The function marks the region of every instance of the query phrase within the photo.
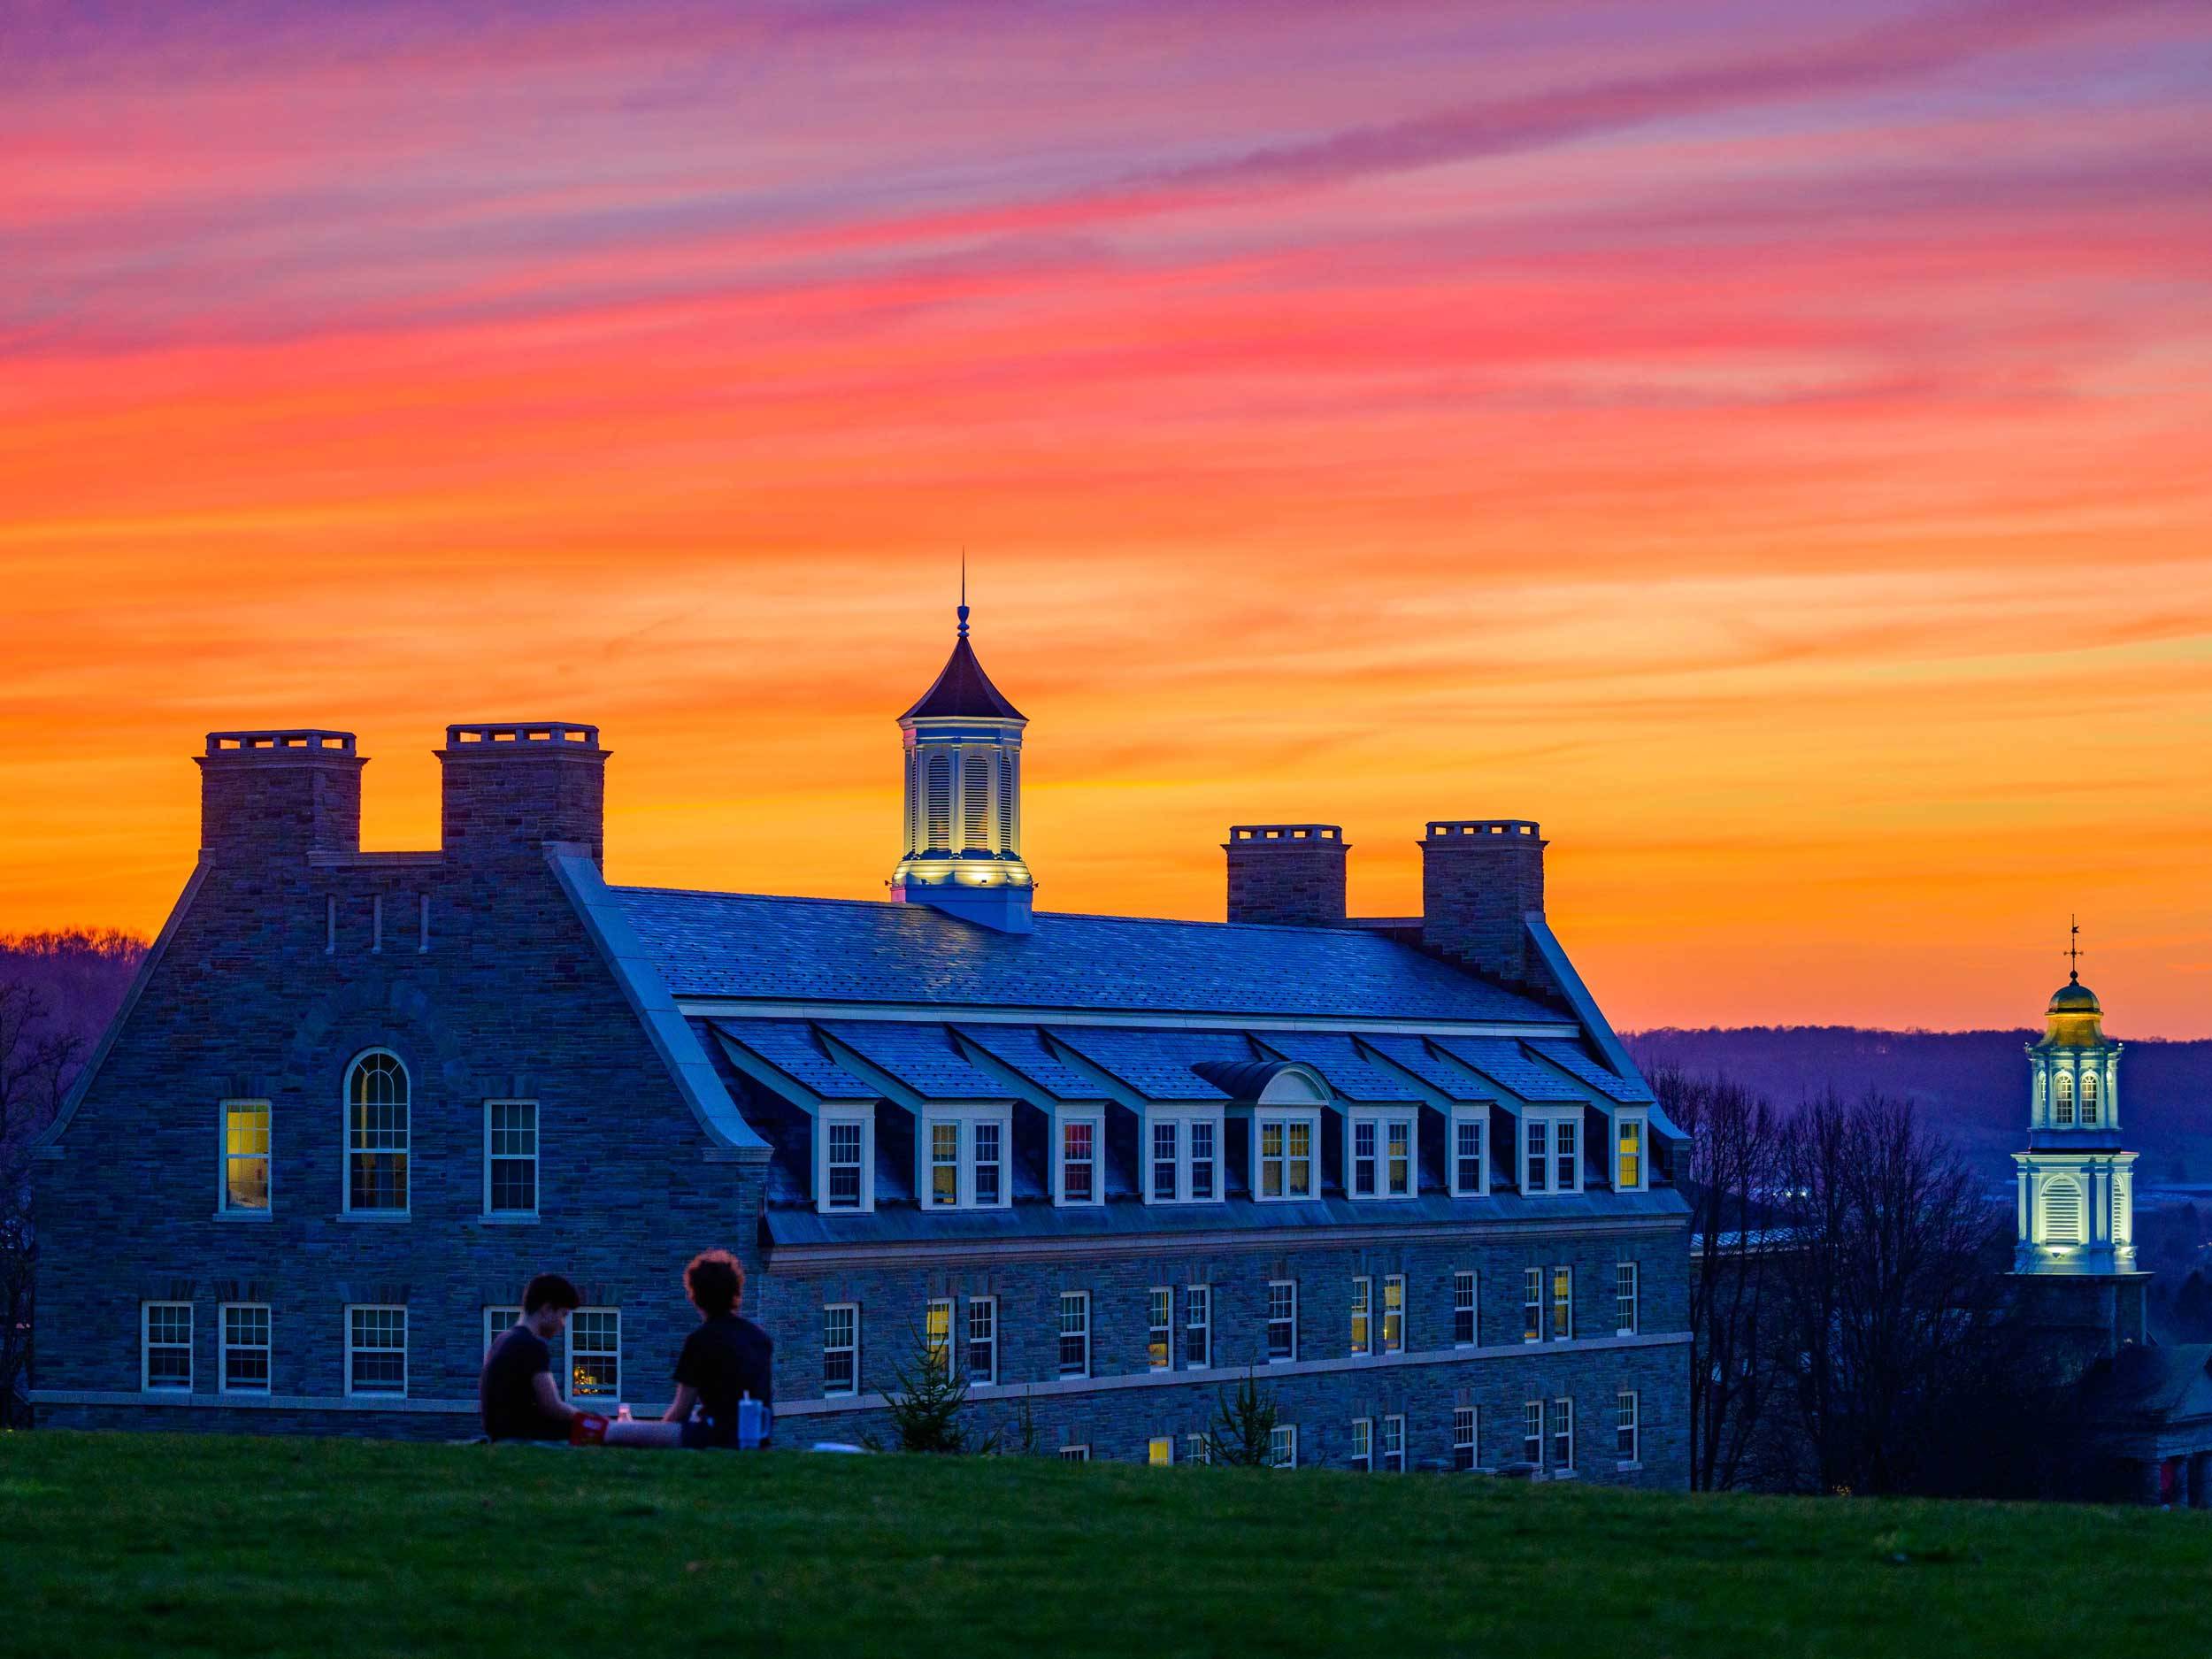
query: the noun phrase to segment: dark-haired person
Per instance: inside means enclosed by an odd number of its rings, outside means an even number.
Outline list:
[[[532,1279],[525,1290],[521,1318],[495,1340],[487,1354],[480,1378],[480,1406],[485,1434],[492,1440],[569,1441],[579,1413],[561,1400],[552,1373],[552,1343],[559,1338],[581,1299],[576,1286],[560,1274],[542,1273]]]
[[[676,1397],[659,1422],[617,1421],[607,1425],[606,1444],[647,1447],[734,1448],[738,1445],[739,1407],[747,1394],[761,1404],[765,1426],[772,1406],[772,1340],[758,1325],[737,1314],[745,1280],[743,1265],[726,1251],[710,1249],[695,1257],[685,1270],[685,1289],[702,1321],[685,1340],[675,1371]]]

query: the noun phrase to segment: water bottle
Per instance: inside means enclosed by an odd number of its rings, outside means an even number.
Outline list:
[[[737,1445],[741,1449],[757,1449],[764,1435],[764,1411],[762,1403],[746,1392],[742,1396],[737,1409]]]

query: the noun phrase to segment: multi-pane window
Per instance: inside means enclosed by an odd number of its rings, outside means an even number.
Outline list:
[[[1402,1415],[1390,1415],[1384,1417],[1382,1423],[1382,1469],[1387,1472],[1404,1472],[1406,1466],[1406,1440],[1405,1419]]]
[[[1563,1193],[1580,1190],[1578,1148],[1578,1124],[1575,1120],[1562,1118],[1553,1125],[1554,1161],[1555,1177],[1553,1190]]]
[[[1394,1120],[1386,1125],[1386,1195],[1395,1197],[1410,1196],[1412,1188],[1411,1123],[1405,1120]]]
[[[1090,1375],[1090,1299],[1088,1292],[1063,1292],[1059,1299],[1057,1372],[1063,1378],[1083,1378]]]
[[[357,1395],[404,1395],[407,1383],[407,1310],[406,1307],[352,1305],[347,1309],[347,1393]]]
[[[2100,1118],[2099,1079],[2094,1072],[2085,1071],[2081,1076],[2080,1094],[2080,1121],[2083,1125],[2092,1127],[2098,1125]]]
[[[350,1071],[348,1087],[348,1175],[346,1209],[357,1212],[404,1214],[409,1205],[410,1087],[406,1071],[395,1056],[379,1049],[360,1056]]]
[[[1524,1312],[1524,1340],[1528,1343],[1542,1340],[1543,1275],[1541,1268],[1531,1267],[1525,1271]]]
[[[1523,1130],[1525,1148],[1525,1190],[1532,1194],[1548,1191],[1549,1156],[1549,1125],[1547,1120],[1532,1118],[1525,1120]]]
[[[857,1303],[828,1304],[824,1310],[823,1369],[823,1392],[825,1395],[851,1395],[857,1390],[860,1327]]]
[[[1351,1194],[1356,1197],[1408,1196],[1411,1192],[1411,1121],[1402,1118],[1386,1120],[1369,1118],[1356,1121],[1352,1125]]]
[[[266,1304],[231,1303],[221,1307],[221,1389],[227,1393],[267,1394],[271,1385],[271,1310]]]
[[[997,1298],[991,1296],[969,1297],[967,1306],[966,1361],[967,1376],[971,1383],[989,1385],[996,1381],[997,1340]]]
[[[1580,1164],[1580,1117],[1530,1115],[1525,1118],[1523,1124],[1525,1191],[1531,1194],[1579,1192],[1582,1188]]]
[[[1479,1340],[1479,1323],[1477,1275],[1472,1271],[1463,1271],[1454,1273],[1454,1312],[1453,1340],[1455,1346],[1476,1346]]]
[[[1368,1417],[1352,1420],[1349,1462],[1352,1468],[1370,1471],[1372,1468],[1372,1422]]]
[[[1479,1194],[1484,1187],[1484,1122],[1479,1117],[1461,1115],[1453,1122],[1454,1156],[1453,1191],[1459,1195]]]
[[[1616,1148],[1615,1185],[1619,1191],[1640,1191],[1644,1186],[1644,1159],[1645,1120],[1640,1116],[1624,1114],[1617,1120],[1615,1130]]]
[[[1635,1390],[1624,1388],[1617,1393],[1617,1455],[1622,1463],[1633,1463],[1639,1460],[1639,1396]]]
[[[1384,1279],[1381,1336],[1384,1353],[1402,1352],[1405,1344],[1405,1313],[1406,1283],[1403,1275],[1390,1275]]]
[[[953,1302],[949,1298],[929,1300],[926,1308],[924,1328],[924,1352],[926,1364],[941,1371],[949,1371],[951,1363]]]
[[[1479,1438],[1478,1407],[1460,1406],[1455,1409],[1453,1423],[1453,1468],[1459,1471],[1471,1471],[1478,1466]]]
[[[1372,1196],[1376,1193],[1378,1175],[1378,1124],[1371,1120],[1356,1122],[1353,1126],[1354,1147],[1352,1191],[1354,1196]]]
[[[973,1144],[973,1202],[983,1207],[1000,1204],[1002,1195],[1002,1125],[994,1121],[979,1121],[971,1127]]]
[[[1060,1148],[1061,1202],[1071,1204],[1094,1202],[1097,1195],[1096,1171],[1096,1141],[1098,1125],[1090,1119],[1070,1119],[1060,1123]]]
[[[224,1103],[223,1209],[236,1212],[266,1212],[270,1203],[271,1105],[266,1101],[231,1101]]]
[[[2062,1071],[2057,1073],[2055,1081],[2055,1119],[2057,1125],[2070,1126],[2074,1120],[2074,1089],[2072,1073]]]
[[[492,1102],[487,1105],[487,1166],[486,1210],[492,1214],[534,1214],[538,1201],[538,1106],[533,1102]]]
[[[1543,1456],[1544,1440],[1544,1404],[1540,1399],[1526,1402],[1525,1409],[1525,1428],[1523,1451],[1525,1463],[1540,1467]]]
[[[484,1348],[487,1354],[502,1335],[522,1320],[522,1310],[515,1306],[488,1306],[484,1309]]]
[[[1637,1263],[1630,1262],[1617,1263],[1617,1330],[1618,1334],[1625,1336],[1637,1334],[1639,1321],[1639,1285]]]
[[[956,1206],[959,1201],[961,1125],[956,1120],[933,1122],[929,1126],[929,1202],[935,1206]]]
[[[1216,1195],[1216,1124],[1210,1120],[1194,1119],[1188,1124],[1189,1197],[1194,1201],[1211,1201]]]
[[[1149,1466],[1171,1466],[1174,1462],[1174,1442],[1171,1436],[1156,1436],[1148,1442],[1147,1462]]]
[[[1142,1148],[1146,1155],[1141,1170],[1143,1190],[1149,1202],[1212,1202],[1218,1198],[1217,1119],[1179,1114],[1171,1117],[1149,1116]]]
[[[1057,1454],[1059,1460],[1081,1463],[1087,1463],[1090,1459],[1090,1447],[1087,1444],[1066,1444],[1059,1448]]]
[[[142,1307],[142,1386],[145,1389],[189,1392],[192,1386],[193,1312],[191,1303],[148,1302]]]
[[[1171,1370],[1173,1361],[1173,1294],[1171,1287],[1153,1287],[1148,1293],[1148,1334],[1147,1355],[1148,1369],[1157,1371]]]
[[[1279,1425],[1270,1430],[1270,1466],[1276,1468],[1294,1468],[1297,1463],[1297,1431],[1295,1425]]]
[[[1574,1412],[1572,1398],[1555,1398],[1552,1403],[1552,1461],[1555,1471],[1571,1471],[1575,1467],[1574,1447]]]
[[[1006,1124],[1001,1117],[932,1115],[926,1119],[924,1131],[926,1202],[928,1208],[1002,1207],[1007,1202],[1004,1162]]]
[[[856,1119],[831,1120],[826,1125],[826,1137],[824,1208],[830,1210],[857,1210],[864,1207],[864,1124]]]
[[[1202,1432],[1187,1432],[1184,1437],[1184,1448],[1185,1461],[1195,1464],[1207,1464],[1212,1463],[1211,1447],[1207,1436]]]
[[[1314,1122],[1311,1118],[1260,1118],[1256,1124],[1260,1149],[1259,1198],[1265,1200],[1311,1198],[1314,1194],[1313,1155]]]
[[[608,1308],[579,1308],[572,1315],[569,1325],[570,1397],[577,1401],[615,1401],[621,1394],[620,1310]]]
[[[1350,1325],[1350,1352],[1356,1355],[1364,1355],[1371,1350],[1371,1278],[1356,1277],[1351,1282]]]
[[[1298,1341],[1297,1286],[1295,1280],[1272,1280],[1268,1285],[1267,1322],[1267,1358],[1271,1362],[1289,1361],[1297,1358]]]
[[[1571,1340],[1573,1335],[1573,1271],[1570,1265],[1556,1265],[1551,1271],[1551,1336],[1553,1340]]]
[[[1194,1285],[1187,1287],[1184,1345],[1184,1364],[1187,1369],[1206,1369],[1210,1363],[1210,1286]]]
[[[1171,1201],[1176,1198],[1179,1164],[1179,1150],[1180,1125],[1172,1120],[1156,1121],[1152,1126],[1151,1196],[1156,1201]]]

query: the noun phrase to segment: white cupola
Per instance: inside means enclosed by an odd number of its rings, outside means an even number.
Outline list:
[[[2078,966],[2048,1002],[2045,1037],[2025,1049],[2031,1064],[2030,1149],[2016,1154],[2018,1217],[2015,1272],[2068,1276],[2124,1274],[2136,1271],[2132,1227],[2132,1167],[2138,1154],[2121,1149],[2116,1070],[2123,1045],[2104,1037],[2101,1007],[2093,991],[2079,982]]]

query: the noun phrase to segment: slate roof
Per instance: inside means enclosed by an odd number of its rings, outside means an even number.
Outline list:
[[[1621,1076],[1591,1058],[1577,1042],[1568,1040],[1531,1041],[1526,1046],[1547,1061],[1565,1070],[1618,1103],[1634,1105],[1652,1102],[1655,1097],[1640,1079]]]
[[[821,1026],[826,1034],[846,1046],[924,1099],[960,1101],[1002,1100],[1012,1097],[1013,1092],[1004,1081],[981,1070],[960,1052],[944,1025],[888,1022],[831,1022]]]
[[[1226,1098],[1225,1092],[1192,1070],[1196,1064],[1246,1064],[1258,1058],[1248,1038],[1237,1032],[1138,1031],[1087,1027],[1054,1028],[1049,1035],[1149,1101],[1218,1101]]]
[[[2170,1346],[2129,1342],[2110,1358],[2100,1361],[2084,1378],[2084,1394],[2092,1411],[2100,1415],[2144,1417],[2172,1421],[2212,1415],[2212,1345],[2187,1344]]]
[[[962,1025],[956,1028],[960,1038],[979,1048],[1053,1097],[1063,1102],[1095,1102],[1111,1099],[1110,1091],[1091,1075],[1068,1064],[1054,1052],[1040,1029],[1027,1026]]]
[[[740,1044],[754,1056],[824,1099],[840,1101],[874,1100],[879,1092],[874,1086],[838,1066],[820,1047],[807,1022],[796,1020],[747,1020],[710,1022],[718,1035]]]
[[[1408,1034],[1362,1033],[1357,1040],[1360,1045],[1383,1056],[1386,1059],[1412,1073],[1455,1102],[1498,1103],[1502,1093],[1498,1086],[1437,1055],[1422,1037]]]
[[[1305,1064],[1320,1073],[1333,1093],[1345,1100],[1358,1102],[1418,1102],[1424,1097],[1411,1087],[1378,1067],[1359,1052],[1351,1037],[1340,1033],[1265,1033],[1257,1037],[1264,1047],[1286,1059]]]
[[[609,892],[674,996],[846,1002],[1304,1018],[1325,1024],[1346,1019],[1571,1023],[1571,1017],[1368,931],[1039,913],[1031,934],[995,933],[921,905],[617,887]]]
[[[983,671],[963,626],[946,666],[922,697],[901,718],[962,716],[1025,721],[1025,718],[1000,693]]]
[[[1432,1038],[1433,1046],[1531,1102],[1584,1102],[1588,1100],[1588,1090],[1535,1061],[1518,1041],[1509,1038]]]

